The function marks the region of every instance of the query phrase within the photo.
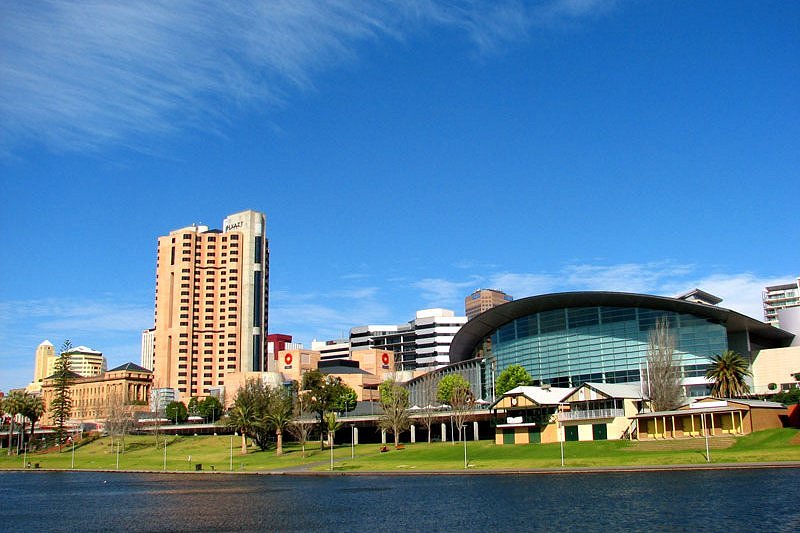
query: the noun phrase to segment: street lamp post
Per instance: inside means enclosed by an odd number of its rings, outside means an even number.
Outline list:
[[[710,457],[709,444],[708,433],[705,420],[705,414],[702,414],[701,416],[703,431],[705,437],[706,455],[707,462],[710,462]]]
[[[75,439],[71,437],[70,438],[72,444],[71,463],[71,469],[74,469],[75,463]]]
[[[232,473],[233,468],[232,467],[233,447],[233,441],[234,435],[238,434],[236,432],[230,436],[230,464],[229,469]]]
[[[167,440],[165,436],[164,450],[163,463],[163,471],[166,471],[167,451]]]
[[[120,450],[119,441],[117,442],[116,451],[116,470],[119,470],[119,456]]]
[[[561,422],[560,415],[562,411],[562,404],[560,404],[558,408],[557,415],[557,431],[559,438],[560,445],[561,465],[563,468],[564,464],[564,443],[566,435],[565,434],[565,426]],[[563,430],[563,435],[561,434]]]
[[[351,460],[354,459],[354,445],[355,433],[354,428],[355,430],[355,424],[351,424]]]

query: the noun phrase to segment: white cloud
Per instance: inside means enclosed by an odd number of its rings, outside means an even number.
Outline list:
[[[416,282],[412,283],[412,287],[422,290],[421,294],[426,306],[439,307],[444,307],[454,309],[459,309],[463,308],[463,299],[470,292],[480,287],[481,283],[481,278],[477,276],[473,276],[470,280],[464,281],[451,281],[440,278],[426,278]]]
[[[644,292],[651,291],[662,283],[664,279],[679,278],[691,272],[692,267],[688,265],[678,265],[667,262],[651,262],[642,264],[632,263],[613,265],[596,265],[584,264],[567,266],[563,270],[565,286],[589,290],[601,290],[625,292]]]
[[[315,73],[355,59],[359,44],[384,38],[401,39],[408,34],[442,26],[463,29],[481,54],[495,49],[503,43],[524,39],[532,26],[543,21],[579,18],[602,10],[608,1],[551,0],[534,10],[514,0],[487,2],[465,0],[454,2],[425,1],[292,0],[265,2],[246,0],[230,3],[197,2],[188,0],[140,3],[50,2],[5,2],[0,27],[0,150],[10,151],[15,145],[38,142],[58,150],[93,149],[113,142],[143,149],[142,134],[162,136],[190,128],[206,131],[223,131],[228,107],[259,109],[282,103],[292,90],[312,88]]]

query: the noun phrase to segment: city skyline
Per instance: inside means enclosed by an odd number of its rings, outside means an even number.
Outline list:
[[[419,308],[444,307],[463,314],[463,298],[478,288],[495,288],[517,297],[569,290],[609,290],[673,296],[697,287],[723,298],[721,305],[760,319],[763,287],[795,281],[800,263],[791,198],[798,194],[800,50],[797,4],[739,2],[673,3],[555,0],[538,2],[384,4],[297,2],[290,8],[246,2],[225,10],[180,3],[156,4],[145,12],[132,6],[6,5],[0,27],[0,192],[4,233],[0,289],[0,390],[24,386],[32,380],[35,348],[47,338],[58,348],[65,338],[104,352],[111,367],[140,358],[140,331],[153,326],[157,237],[195,222],[217,228],[225,215],[251,208],[266,213],[271,249],[270,333],[287,333],[302,343],[344,337],[352,326],[406,322]]]

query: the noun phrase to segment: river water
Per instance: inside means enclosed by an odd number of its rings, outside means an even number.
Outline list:
[[[190,475],[76,472],[0,472],[0,531],[482,531],[800,531],[800,468],[777,469],[528,475],[343,476],[325,477],[238,475]]]

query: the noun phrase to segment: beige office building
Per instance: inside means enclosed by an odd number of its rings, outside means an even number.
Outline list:
[[[26,392],[33,393],[37,393],[41,391],[41,384],[45,378],[49,376],[48,372],[52,367],[55,357],[55,346],[48,340],[44,340],[37,348],[35,354],[35,361],[33,381],[26,387]]]
[[[266,336],[268,317],[268,274],[269,257],[265,214],[248,210],[227,217],[223,222],[223,230],[210,230],[205,226],[192,226],[179,229],[159,238],[156,277],[154,388],[175,388],[182,402],[193,396],[207,396],[211,388],[224,387],[226,374],[265,371]]]
[[[69,369],[82,377],[93,377],[103,374],[107,370],[106,360],[102,353],[85,346],[79,346],[68,351],[69,357]],[[50,360],[51,366],[49,369],[48,376],[52,375],[55,371],[55,358]]]
[[[479,289],[474,292],[465,298],[465,313],[469,321],[478,315],[483,312],[513,300],[513,297],[501,291],[492,289]]]

